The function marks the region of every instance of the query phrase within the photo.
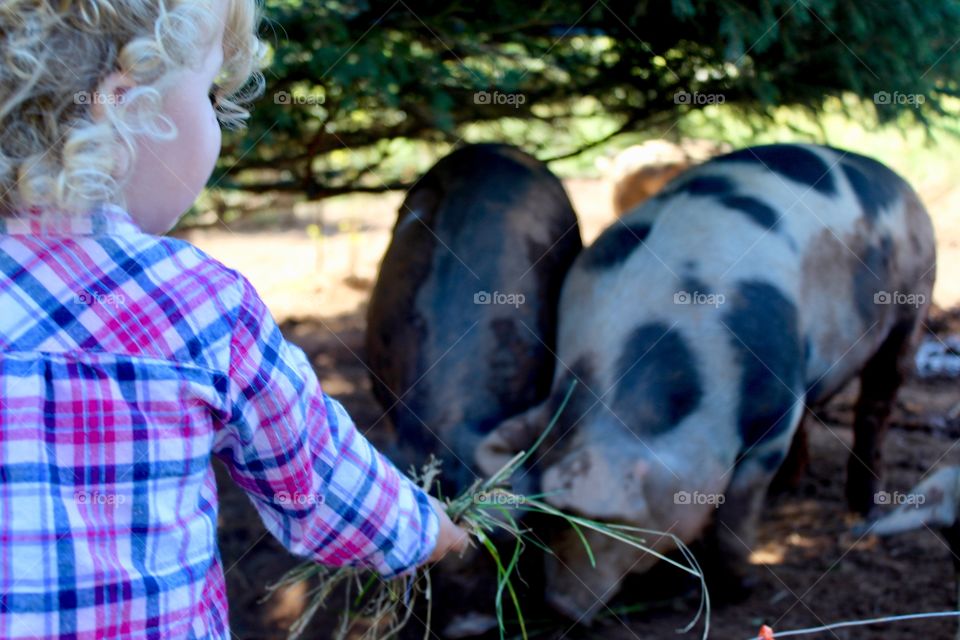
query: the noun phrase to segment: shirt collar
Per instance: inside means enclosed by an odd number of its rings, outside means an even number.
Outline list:
[[[38,207],[31,207],[7,213],[0,213],[0,234],[16,235],[63,236],[121,235],[142,232],[125,209],[115,205],[106,204],[98,206],[83,214],[74,214]]]

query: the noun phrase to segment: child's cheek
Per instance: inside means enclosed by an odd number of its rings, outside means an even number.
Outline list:
[[[211,137],[211,156],[212,156],[214,166],[220,155],[222,143],[222,132],[219,121],[216,116],[215,110],[211,109],[210,125]],[[211,174],[213,170],[213,166],[211,166]]]

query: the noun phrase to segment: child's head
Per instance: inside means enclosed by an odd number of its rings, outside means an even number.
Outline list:
[[[4,39],[0,64],[0,208],[9,210],[33,205],[79,214],[102,202],[123,205],[147,231],[165,232],[192,203],[208,179],[220,151],[220,123],[230,127],[242,125],[248,114],[241,103],[259,92],[262,82],[258,69],[262,47],[256,36],[256,0],[10,0],[0,3],[0,33]]]

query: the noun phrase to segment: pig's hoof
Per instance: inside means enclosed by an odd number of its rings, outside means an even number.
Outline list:
[[[877,502],[872,485],[852,481],[847,483],[846,497],[849,510],[863,517],[869,516],[876,506]]]

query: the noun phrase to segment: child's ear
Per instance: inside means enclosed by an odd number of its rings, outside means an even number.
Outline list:
[[[105,77],[96,88],[91,100],[91,113],[94,120],[102,119],[106,107],[120,104],[129,90],[136,86],[122,71],[114,71]]]

